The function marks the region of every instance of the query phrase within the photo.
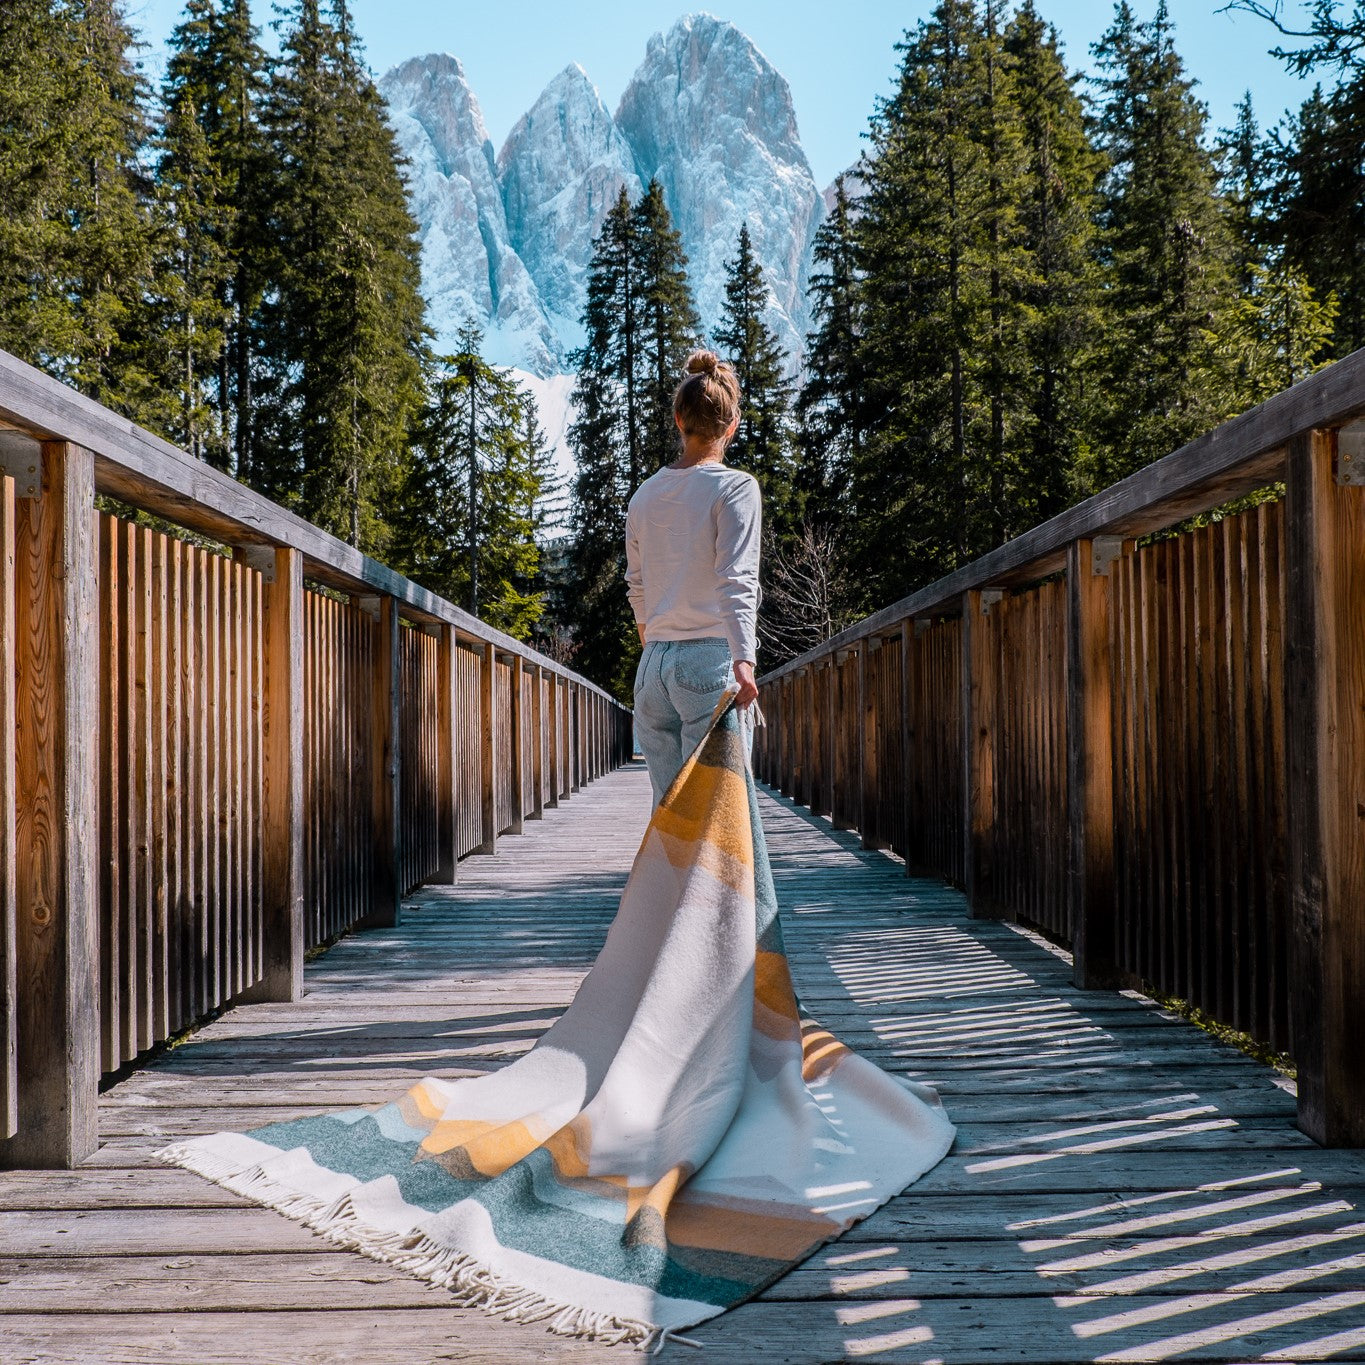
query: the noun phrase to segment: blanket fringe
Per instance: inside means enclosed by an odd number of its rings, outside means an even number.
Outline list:
[[[668,1339],[697,1344],[648,1322],[592,1311],[547,1297],[498,1276],[476,1259],[419,1233],[384,1232],[369,1225],[357,1214],[348,1192],[330,1202],[286,1187],[257,1165],[242,1168],[188,1141],[169,1144],[153,1153],[161,1160],[188,1169],[223,1187],[272,1208],[305,1225],[329,1241],[394,1266],[450,1292],[459,1306],[473,1307],[504,1320],[528,1324],[544,1322],[548,1330],[560,1336],[590,1339],[607,1345],[638,1344],[641,1350],[657,1340],[656,1353]]]

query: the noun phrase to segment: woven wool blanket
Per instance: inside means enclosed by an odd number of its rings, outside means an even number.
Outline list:
[[[323,1236],[450,1289],[459,1302],[566,1334],[616,1342],[654,1342],[747,1300],[937,1163],[951,1147],[954,1131],[932,1089],[888,1075],[801,1014],[790,976],[755,792],[733,702],[728,697],[650,821],[603,948],[568,1009],[525,1056],[486,1076],[448,1080],[428,1075],[391,1103],[175,1142],[157,1154],[305,1224]]]

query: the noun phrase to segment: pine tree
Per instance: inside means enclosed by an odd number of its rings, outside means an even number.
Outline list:
[[[229,217],[220,170],[202,123],[207,93],[175,77],[174,66],[163,89],[157,165],[158,248],[166,262],[163,294],[154,307],[156,318],[153,358],[164,392],[178,396],[168,435],[192,454],[225,469],[229,465],[226,433],[219,423],[213,395],[229,314],[224,298],[232,267],[228,236]]]
[[[687,281],[685,257],[658,184],[653,182],[635,206],[623,190],[595,239],[583,319],[585,343],[570,359],[577,372],[574,391],[575,419],[568,436],[578,464],[571,497],[569,542],[565,551],[564,621],[558,623],[573,634],[575,667],[624,699],[640,649],[623,581],[626,507],[635,487],[675,454],[678,445],[670,400],[686,354],[696,340],[697,320]]]
[[[1251,292],[1258,269],[1265,266],[1268,259],[1265,167],[1273,156],[1273,150],[1262,137],[1256,118],[1251,92],[1247,90],[1237,106],[1234,127],[1221,133],[1218,146],[1220,161],[1219,193],[1232,236],[1232,267],[1238,294],[1244,297]]]
[[[1273,162],[1277,172],[1271,185],[1266,235],[1288,270],[1301,277],[1320,300],[1334,293],[1340,302],[1331,354],[1338,359],[1365,344],[1365,71],[1353,70],[1345,83],[1327,94],[1318,86],[1287,125],[1275,135]]]
[[[81,194],[79,110],[66,103],[78,60],[77,23],[69,7],[46,0],[15,0],[0,7],[0,218],[0,345],[30,362],[62,374],[82,349],[77,302],[63,285],[76,224],[76,199]]]
[[[1237,404],[1221,362],[1217,340],[1229,330],[1235,305],[1232,241],[1216,194],[1216,167],[1203,141],[1205,115],[1175,49],[1165,0],[1150,22],[1138,22],[1126,0],[1120,0],[1111,27],[1094,48],[1104,102],[1095,131],[1107,161],[1100,194],[1101,253],[1107,301],[1101,375],[1102,408],[1097,422],[1095,446],[1081,482],[1100,488],[1166,454],[1227,417]]]
[[[69,382],[86,394],[152,427],[165,415],[163,398],[146,366],[147,295],[158,290],[151,184],[144,165],[150,137],[149,93],[133,59],[134,39],[116,0],[15,0],[0,7],[0,248],[0,345]]]
[[[814,236],[809,294],[814,330],[808,335],[803,381],[795,402],[799,448],[797,489],[814,527],[832,526],[841,520],[851,468],[861,454],[864,434],[864,382],[860,342],[861,280],[858,267],[853,204],[843,175],[836,179],[834,203]]]
[[[644,390],[640,374],[643,308],[634,212],[624,187],[595,239],[583,321],[586,342],[571,358],[577,372],[573,396],[575,419],[568,434],[577,465],[572,493],[569,540],[564,553],[563,627],[574,637],[574,662],[582,672],[622,693],[634,629],[625,590],[622,562],[626,507],[631,493],[645,475],[643,445]]]
[[[688,352],[697,344],[700,326],[690,290],[680,235],[674,227],[658,180],[651,181],[633,213],[641,283],[643,423],[640,445],[643,468],[646,475],[675,458],[678,446],[672,410],[672,397]]]
[[[1022,217],[1028,169],[1009,58],[997,29],[993,4],[981,9],[970,0],[943,0],[900,48],[903,58],[898,88],[874,115],[857,231],[862,304],[861,362],[866,396],[866,439],[850,477],[854,565],[872,601],[890,600],[1021,530],[1028,519],[1016,504],[1028,481],[1019,471],[1019,448],[1031,388],[1029,292],[1036,278]]]
[[[1275,167],[1283,161],[1281,142],[1261,135],[1249,91],[1238,105],[1235,124],[1220,137],[1221,198],[1233,241],[1233,266],[1238,298],[1232,326],[1222,340],[1236,407],[1250,407],[1309,374],[1329,353],[1338,305],[1336,294],[1330,290],[1321,298],[1283,242],[1278,242],[1271,204],[1276,187]]]
[[[742,396],[740,424],[726,454],[727,463],[756,475],[763,493],[765,526],[779,538],[792,533],[800,517],[793,456],[788,423],[793,392],[786,373],[789,360],[764,316],[771,292],[754,252],[747,225],[741,225],[736,256],[726,263],[725,310],[714,340],[718,349],[735,369]]]
[[[214,439],[204,442],[204,457],[252,482],[252,359],[267,256],[266,206],[270,197],[263,182],[268,169],[258,117],[266,82],[266,59],[251,20],[248,0],[187,0],[185,17],[172,34],[162,99],[164,125],[159,179],[186,182],[169,186],[183,262],[198,263],[194,278],[203,301],[200,310],[216,321],[219,338],[213,376],[203,376],[206,398],[216,408]]]
[[[326,17],[315,0],[297,0],[282,18],[282,50],[261,115],[273,161],[272,208],[266,224],[272,247],[261,322],[269,368],[262,376],[259,411],[269,427],[254,434],[253,481],[328,530],[373,553],[382,553],[389,531],[382,512],[403,480],[408,426],[420,401],[420,361],[429,331],[424,322],[416,225],[409,210],[400,169],[403,163],[376,88],[360,59],[345,0],[334,0]]]
[[[1073,493],[1073,470],[1082,458],[1095,397],[1090,379],[1098,342],[1093,220],[1096,182],[1101,163],[1087,137],[1083,104],[1062,56],[1056,31],[1043,21],[1031,0],[1025,0],[1004,31],[1004,49],[1012,68],[1012,97],[1018,111],[1026,168],[1017,224],[1031,261],[1030,277],[1023,290],[1025,371],[1019,428],[1010,489],[1011,534],[1046,519],[1065,508]]]
[[[394,516],[393,560],[407,575],[517,638],[528,639],[544,608],[545,588],[538,582],[539,554],[537,536],[543,524],[542,498],[547,490],[547,456],[534,402],[507,372],[489,364],[482,355],[482,334],[469,322],[459,331],[457,351],[428,365],[427,398],[414,428],[412,459]]]

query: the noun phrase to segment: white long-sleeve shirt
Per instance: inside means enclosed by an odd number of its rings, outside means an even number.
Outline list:
[[[644,626],[646,640],[678,640],[722,635],[728,640],[734,661],[757,662],[756,618],[759,601],[758,578],[762,499],[754,476],[713,461],[682,468],[662,467],[638,488],[628,506],[626,537],[628,594],[636,621]]]

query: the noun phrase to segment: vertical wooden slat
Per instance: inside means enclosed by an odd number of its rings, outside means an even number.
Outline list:
[[[372,804],[371,813],[372,862],[370,902],[361,923],[371,928],[398,924],[402,892],[400,866],[400,761],[399,617],[396,600],[385,595],[379,599],[379,616],[374,638],[371,678],[373,696],[370,751]]]
[[[458,838],[458,776],[460,769],[458,710],[459,706],[458,643],[454,626],[442,626],[439,642],[436,708],[436,842],[434,883],[451,884],[455,881],[459,855]]]
[[[1286,471],[1286,547],[1288,566],[1285,697],[1289,794],[1288,807],[1294,962],[1293,1052],[1298,1066],[1299,1124],[1314,1140],[1331,1145],[1365,1145],[1365,952],[1365,612],[1365,489],[1336,483],[1337,439],[1334,432],[1316,431],[1292,441]]]
[[[497,744],[497,662],[493,646],[485,643],[480,665],[479,680],[479,715],[481,743],[481,773],[480,836],[479,853],[492,854],[496,853],[497,825],[497,767],[500,756]]]
[[[168,916],[166,873],[166,817],[167,667],[167,536],[156,533],[149,535],[149,640],[151,661],[148,692],[149,716],[148,724],[150,833],[149,845],[150,901],[151,1041],[158,1042],[170,1035],[169,1005]]]
[[[1183,923],[1179,949],[1181,956],[1180,975],[1187,999],[1194,1000],[1201,965],[1198,959],[1197,937],[1201,914],[1199,880],[1203,846],[1199,829],[1202,770],[1198,713],[1197,644],[1198,626],[1198,587],[1194,553],[1195,537],[1185,534],[1178,541],[1179,626],[1178,635],[1182,724],[1179,737],[1180,757],[1184,772],[1183,789],[1182,834],[1185,856],[1182,880],[1183,898]]]
[[[1075,982],[1084,989],[1114,985],[1118,978],[1115,944],[1113,771],[1110,642],[1110,577],[1097,571],[1094,542],[1080,539],[1068,546],[1066,574],[1067,722],[1067,867]]]
[[[65,441],[42,443],[40,496],[17,500],[14,517],[16,806],[15,879],[17,977],[24,985],[17,1008],[17,1119],[15,1135],[0,1141],[0,1163],[9,1166],[74,1166],[93,1152],[97,1141],[96,1100],[100,1068],[97,766],[92,739],[97,734],[98,612],[93,455]]]
[[[877,692],[875,672],[876,641],[868,639],[861,642],[857,654],[858,730],[856,759],[857,769],[857,825],[862,848],[880,847],[877,828]]]
[[[204,603],[205,659],[205,707],[204,712],[206,764],[205,845],[205,891],[208,926],[207,942],[210,978],[208,1002],[211,1009],[224,999],[223,954],[223,922],[221,896],[219,840],[221,765],[219,710],[221,705],[221,558],[215,553],[206,557],[207,583]]]
[[[115,1071],[123,1061],[121,1000],[124,965],[122,922],[122,767],[121,738],[123,726],[122,685],[119,522],[112,514],[99,517],[100,668],[99,685],[100,727],[100,807],[101,945],[100,959],[102,1070]],[[14,965],[12,810],[14,788],[12,743],[6,739],[0,753],[5,779],[4,835],[11,842],[2,866],[5,879],[5,1015],[11,1026],[7,1031],[6,1114],[13,1116],[13,977]],[[0,497],[4,516],[4,580],[0,611],[4,616],[0,647],[5,657],[0,669],[0,704],[6,711],[0,719],[0,736],[13,735],[14,582],[13,571],[13,481],[5,477]],[[10,1125],[0,1136],[14,1135]]]
[[[532,800],[529,814],[532,819],[542,819],[545,803],[545,734],[546,730],[545,687],[545,676],[540,666],[533,666],[530,671],[531,700],[532,786]]]
[[[207,919],[204,873],[204,808],[205,760],[203,736],[205,654],[203,629],[205,568],[205,553],[197,548],[192,550],[186,567],[184,688],[186,715],[184,738],[185,766],[188,795],[184,835],[189,920],[187,953],[190,959],[192,1008],[195,1018],[208,1010]]]
[[[296,1001],[302,998],[305,948],[304,897],[304,728],[305,611],[301,552],[283,546],[273,552],[273,567],[262,584],[264,668],[261,680],[262,721],[261,894],[262,968],[259,981],[249,987],[244,998],[254,1001]]]
[[[1242,604],[1244,638],[1245,736],[1247,747],[1247,823],[1249,835],[1247,874],[1250,904],[1244,946],[1246,1030],[1259,1039],[1268,1038],[1268,967],[1265,950],[1270,913],[1265,875],[1265,849],[1273,844],[1273,832],[1267,825],[1264,800],[1266,743],[1262,687],[1266,616],[1264,544],[1265,538],[1265,508],[1262,504],[1249,512],[1244,540],[1245,576]]]
[[[181,828],[183,823],[185,797],[181,764],[183,752],[183,638],[182,629],[184,545],[179,539],[170,538],[166,547],[165,605],[163,614],[164,646],[165,728],[163,751],[165,901],[167,932],[166,963],[168,994],[168,1033],[177,1030],[192,1018],[186,993],[184,899]]]
[[[988,609],[999,596],[974,589],[964,594],[962,618],[962,654],[961,701],[963,793],[963,851],[966,893],[972,916],[998,915],[1001,911],[995,877],[994,836],[994,739],[999,707],[998,686],[999,657]]]
[[[262,973],[261,913],[258,857],[260,853],[259,831],[261,819],[259,778],[261,713],[260,686],[260,624],[262,575],[255,567],[243,567],[242,584],[244,589],[242,694],[243,760],[241,777],[243,789],[240,811],[240,841],[243,852],[243,894],[246,926],[243,985],[249,987],[260,981]]]
[[[549,783],[547,807],[558,808],[562,785],[561,738],[561,708],[560,699],[561,685],[557,675],[551,670],[547,676],[547,705],[548,731],[547,736]]]
[[[16,872],[16,814],[17,788],[15,746],[16,573],[15,546],[16,516],[14,479],[5,475],[0,478],[0,1139],[14,1137],[18,1124],[18,1006]],[[109,1056],[109,1022],[117,1017],[116,998],[111,1012],[107,991],[104,1006],[104,1056]],[[107,664],[109,656],[109,638],[101,636],[99,657]],[[103,541],[100,548],[101,564],[108,564],[108,546]],[[107,856],[100,865],[101,876],[108,878]],[[105,807],[101,804],[101,832],[103,836]],[[101,715],[103,720],[106,705],[101,694]],[[101,850],[111,848],[101,837]]]
[[[508,828],[510,833],[519,834],[524,831],[525,793],[524,665],[521,654],[514,654],[511,660],[509,684],[511,705],[510,712],[510,742],[511,820]]]
[[[1279,502],[1268,520],[1266,551],[1267,633],[1264,661],[1265,668],[1267,785],[1266,800],[1275,837],[1266,850],[1268,892],[1271,920],[1268,946],[1270,1025],[1267,1041],[1281,1051],[1289,1047],[1289,946],[1290,898],[1288,889],[1286,715],[1284,614],[1286,597],[1284,545],[1285,503]]]

